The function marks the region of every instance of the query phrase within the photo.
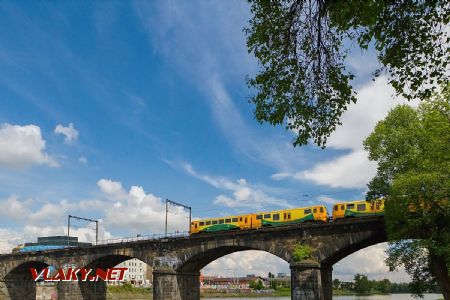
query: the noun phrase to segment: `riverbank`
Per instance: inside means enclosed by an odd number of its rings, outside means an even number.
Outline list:
[[[128,299],[141,300],[145,300],[152,299],[152,288],[140,288],[134,287],[130,285],[125,284],[120,286],[108,286],[107,291],[107,300],[123,300]]]
[[[281,288],[283,289],[278,289],[274,291],[270,291],[246,293],[210,293],[212,292],[205,293],[201,293],[201,298],[249,298],[270,297],[287,297],[291,295],[291,290],[288,288]]]

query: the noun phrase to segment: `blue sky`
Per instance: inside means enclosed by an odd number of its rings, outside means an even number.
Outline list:
[[[293,133],[282,128],[259,124],[254,120],[248,99],[252,92],[245,83],[246,76],[254,74],[258,67],[255,59],[247,53],[243,31],[250,16],[246,1],[68,2],[2,2],[0,6],[0,216],[0,250],[6,251],[19,242],[45,234],[64,234],[68,213],[101,220],[101,238],[161,232],[164,227],[164,198],[192,206],[194,217],[207,217],[308,205],[312,203],[331,205],[335,201],[364,198],[365,186],[377,167],[368,160],[361,143],[377,121],[383,118],[391,107],[402,101],[391,97],[393,93],[383,76],[372,83],[370,73],[377,65],[373,53],[354,51],[346,64],[358,75],[354,85],[361,100],[343,116],[344,125],[334,133],[326,151],[313,146],[292,148]],[[171,230],[187,230],[188,222],[185,213],[172,207],[169,221]],[[81,227],[74,230],[82,239],[93,240],[93,228]],[[367,271],[382,277],[383,271],[375,266]],[[383,246],[371,251],[382,256]],[[245,258],[229,258],[232,264]],[[225,261],[219,261],[216,271],[222,268]],[[341,272],[344,277],[352,272],[348,270]],[[286,265],[280,265],[279,270],[286,270]]]

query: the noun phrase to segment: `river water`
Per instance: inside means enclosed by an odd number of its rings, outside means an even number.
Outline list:
[[[391,295],[385,295],[363,296],[334,296],[332,300],[404,300],[419,299],[421,298],[414,298],[408,294],[395,294]],[[249,300],[290,300],[290,297],[260,297],[256,298],[202,298],[200,299],[207,300],[228,300],[232,299]],[[435,300],[444,298],[438,294],[427,294],[421,299],[427,300]]]

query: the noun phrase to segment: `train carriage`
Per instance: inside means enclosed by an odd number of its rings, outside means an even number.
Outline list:
[[[359,200],[361,201],[344,202],[333,205],[333,212],[332,214],[333,220],[337,220],[345,218],[360,217],[366,216],[381,215],[384,213],[384,199],[378,199],[371,201]]]
[[[322,205],[308,207],[298,208],[283,210],[268,212],[260,213],[256,214],[256,225],[259,227],[277,226],[281,226],[295,224],[304,222],[308,222],[321,221],[326,222],[328,217],[326,207]]]
[[[230,216],[219,218],[215,218],[196,220],[191,223],[190,233],[192,234],[243,229],[256,229],[254,228],[281,226],[305,222],[312,222],[319,221],[326,222],[328,217],[326,207],[322,205],[307,207],[282,210],[234,216]]]

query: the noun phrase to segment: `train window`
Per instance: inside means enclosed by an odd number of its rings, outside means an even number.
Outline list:
[[[272,216],[269,214],[265,214],[264,217],[264,219],[268,219]]]
[[[220,221],[219,219],[219,224],[223,224],[224,222],[224,220],[222,218]]]
[[[366,205],[364,204],[358,204],[357,207],[357,211],[365,211],[366,209]]]
[[[197,224],[195,224],[195,228],[197,228]]]
[[[218,224],[218,223],[217,219],[216,221],[212,221],[213,226],[214,225]]]
[[[337,211],[339,207],[336,205],[335,207],[334,205],[334,210]]]
[[[314,208],[313,211],[315,213],[317,213],[317,208]]]
[[[261,215],[257,215],[256,218],[258,220],[262,219],[263,216]]]
[[[200,226],[204,226],[206,224],[204,222],[200,222],[199,224]]]
[[[324,212],[324,208],[322,207],[320,207],[320,212],[323,213]]]
[[[354,206],[356,205],[352,204],[347,204],[347,209],[354,209]]]
[[[211,225],[211,221],[206,221],[206,225]]]
[[[305,209],[304,212],[306,214],[310,214],[311,213],[311,209]]]
[[[341,205],[341,210],[344,210],[345,208],[345,206],[343,205]]]
[[[272,218],[273,216],[273,220],[279,220],[280,218],[279,214],[273,214]]]
[[[225,219],[225,223],[231,223],[231,219]]]
[[[238,218],[234,218],[233,217],[232,222],[238,222]]]
[[[291,214],[290,211],[287,215],[287,219],[291,219]]]
[[[243,219],[241,216],[239,220],[242,221]]]

